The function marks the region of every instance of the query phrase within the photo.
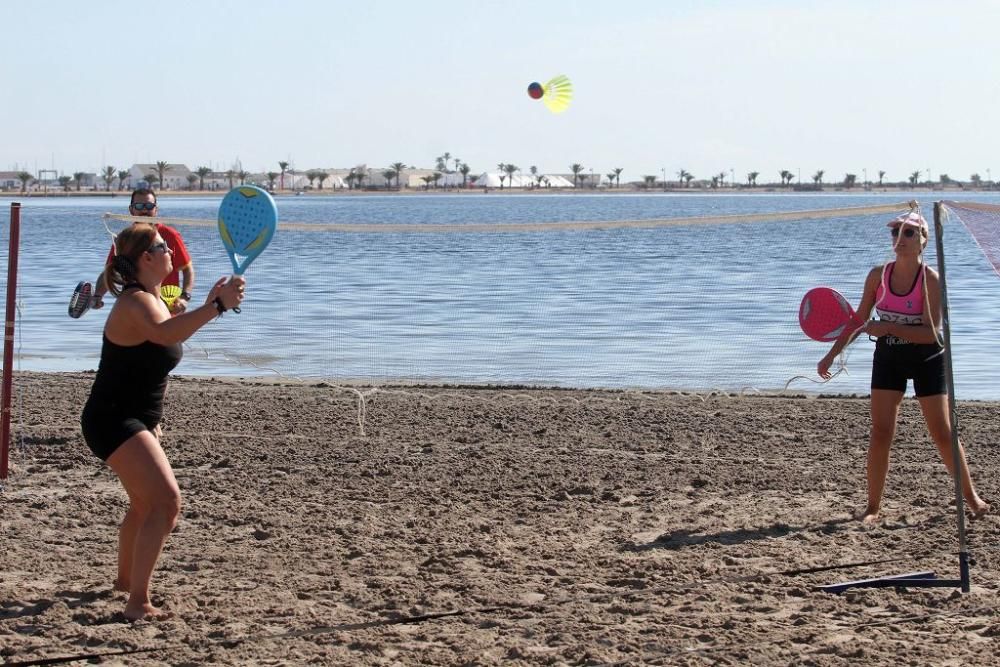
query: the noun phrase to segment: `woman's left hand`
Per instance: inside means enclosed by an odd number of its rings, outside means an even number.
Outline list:
[[[181,297],[177,297],[174,301],[169,309],[172,315],[177,315],[183,313],[187,310],[188,300]]]
[[[891,335],[890,329],[891,325],[890,323],[877,320],[869,320],[865,325],[862,330],[869,335],[878,338],[885,336]]]

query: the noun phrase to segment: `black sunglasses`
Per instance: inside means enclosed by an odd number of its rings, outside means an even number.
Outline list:
[[[146,252],[152,254],[156,252],[161,252],[166,253],[169,249],[168,244],[163,241],[153,244],[148,248]]]
[[[911,227],[908,227],[903,230],[903,235],[907,238],[912,238],[917,232],[917,230]],[[891,229],[891,234],[894,238],[899,236],[900,231],[899,227],[895,227]]]
[[[134,202],[130,205],[137,210],[142,211],[146,210],[151,211],[156,208],[157,204],[155,202],[151,203],[143,202]]]

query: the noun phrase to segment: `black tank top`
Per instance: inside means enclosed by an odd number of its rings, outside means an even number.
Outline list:
[[[104,334],[100,362],[89,400],[100,408],[137,417],[147,423],[158,423],[162,415],[162,405],[169,373],[181,361],[183,349],[181,343],[165,346],[146,341],[138,345],[125,346],[114,343]],[[143,289],[139,283],[131,283],[123,286],[123,291],[136,287]]]

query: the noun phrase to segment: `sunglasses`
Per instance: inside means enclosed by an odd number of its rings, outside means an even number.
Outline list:
[[[903,236],[907,238],[912,238],[917,232],[917,230],[911,227],[908,227],[903,230]],[[891,230],[891,235],[895,238],[899,236],[900,232],[899,227],[896,227]]]
[[[162,241],[152,245],[148,248],[146,252],[152,254],[156,252],[161,252],[165,253],[169,251],[169,248],[166,242]]]
[[[151,211],[156,208],[157,204],[155,202],[151,203],[143,202],[133,202],[131,205],[135,210],[140,211]]]

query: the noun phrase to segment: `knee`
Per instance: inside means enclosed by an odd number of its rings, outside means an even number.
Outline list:
[[[895,430],[895,423],[887,423],[873,422],[871,429],[870,436],[872,444],[888,446],[894,438]]]
[[[172,531],[176,526],[180,514],[181,504],[181,497],[178,489],[174,488],[166,491],[158,496],[154,501],[152,505],[151,512],[160,516],[162,520],[167,524],[168,531]]]

